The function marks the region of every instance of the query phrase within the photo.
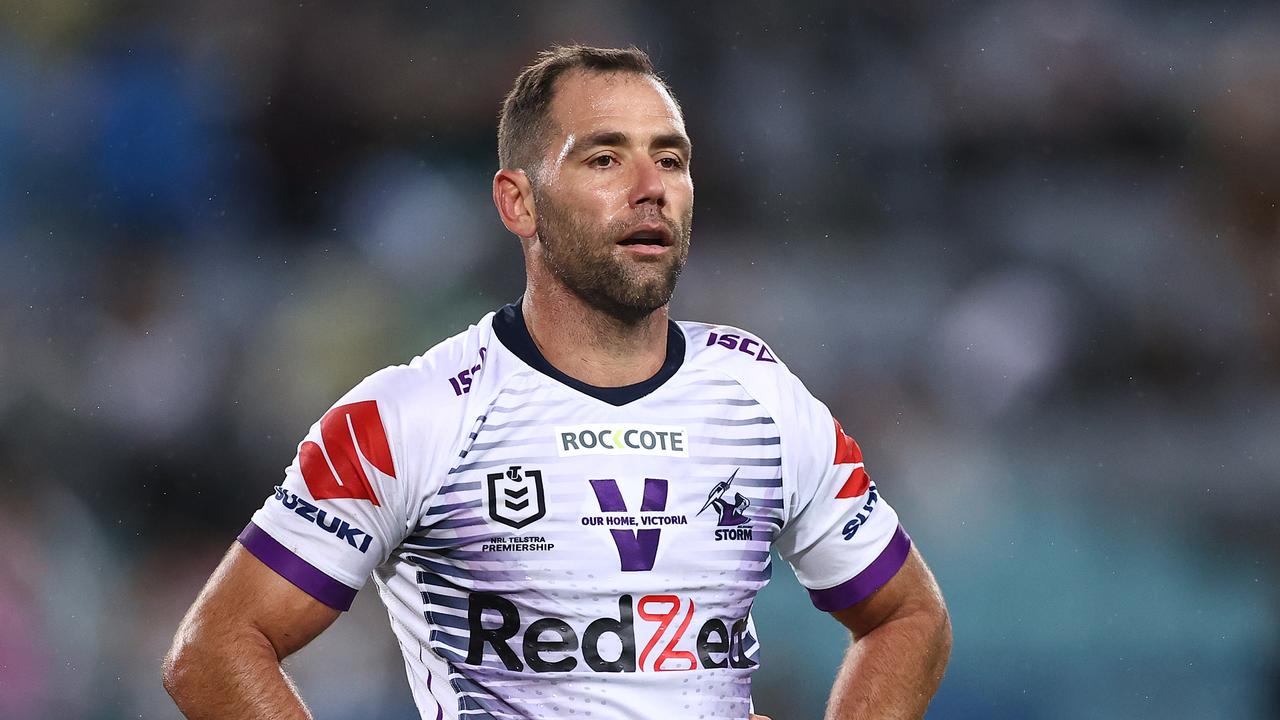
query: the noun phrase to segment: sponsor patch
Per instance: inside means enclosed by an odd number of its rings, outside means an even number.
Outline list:
[[[620,595],[615,610],[584,623],[580,616],[531,618],[521,614],[521,607],[503,595],[490,592],[474,592],[468,596],[468,640],[466,664],[474,666],[485,664],[486,658],[496,657],[507,670],[515,672],[573,672],[624,673],[686,671],[712,669],[749,669],[758,665],[751,652],[757,644],[747,618],[717,616],[714,609],[697,608],[692,598],[674,594]]]
[[[373,538],[365,531],[354,526],[347,520],[318,507],[281,486],[276,486],[274,497],[287,509],[323,530],[346,542],[361,553],[367,553]]]
[[[867,492],[868,498],[864,505],[855,517],[846,523],[842,530],[842,533],[845,540],[851,540],[860,528],[867,520],[876,507],[878,499],[878,493],[875,484],[871,483]]]
[[[851,467],[851,471],[836,495],[837,499],[857,498],[866,493],[871,484],[871,479],[864,467],[862,453],[856,441],[845,433],[839,421],[833,419],[835,428],[836,448],[833,465],[847,465]]]
[[[598,454],[622,455],[627,454],[654,455],[672,457],[688,457],[688,440],[686,428],[678,426],[635,424],[591,424],[585,425],[555,427],[555,432],[558,451],[561,457]]]
[[[314,499],[345,499],[367,500],[375,505],[380,505],[365,467],[365,462],[389,477],[396,476],[386,431],[375,400],[367,400],[335,407],[325,414],[320,421],[320,438],[323,445],[309,440],[301,444],[298,455],[298,464],[305,483]]]

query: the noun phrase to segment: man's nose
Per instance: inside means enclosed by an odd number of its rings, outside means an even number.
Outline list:
[[[665,207],[665,184],[661,173],[656,164],[646,159],[634,164],[634,175],[630,201],[630,206],[635,207],[650,203],[661,207]]]

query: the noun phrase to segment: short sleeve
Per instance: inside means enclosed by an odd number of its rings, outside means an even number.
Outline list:
[[[812,602],[819,609],[830,612],[845,609],[870,596],[896,574],[906,560],[911,542],[892,507],[885,501],[865,467],[861,450],[822,403],[816,400],[796,381],[789,409],[793,415],[783,428],[784,463],[791,478],[788,493],[791,502],[786,523],[774,547],[793,567],[799,580],[809,590]]]
[[[243,546],[265,564],[322,603],[346,611],[374,568],[383,563],[411,529],[409,489],[416,463],[406,455],[405,432],[397,406],[398,392],[393,378],[384,371],[365,380],[335,404],[308,432],[281,482],[237,539]]]

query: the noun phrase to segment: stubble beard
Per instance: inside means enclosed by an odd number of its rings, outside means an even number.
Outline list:
[[[691,233],[691,208],[679,222],[667,219],[656,212],[653,216],[638,216],[603,227],[593,226],[573,216],[563,208],[540,193],[535,193],[535,201],[539,210],[539,240],[542,244],[541,262],[569,291],[593,308],[626,325],[635,325],[669,303],[687,259]],[[636,261],[618,255],[615,251],[617,239],[638,223],[653,218],[665,224],[673,236],[674,246],[665,256],[645,261]]]

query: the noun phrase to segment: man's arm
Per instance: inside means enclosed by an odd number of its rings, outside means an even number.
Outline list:
[[[827,720],[864,719],[892,720],[922,717],[944,674],[952,643],[950,619],[938,585],[916,548],[912,548],[905,562],[892,579],[869,597],[851,607],[831,613],[853,633],[853,640],[835,680],[826,715]]]
[[[273,571],[237,543],[233,544],[181,623],[163,665],[163,684],[184,715],[192,720],[220,718],[243,718],[257,720],[293,720],[311,717],[279,663],[312,640],[337,618],[339,611],[324,605]]]

